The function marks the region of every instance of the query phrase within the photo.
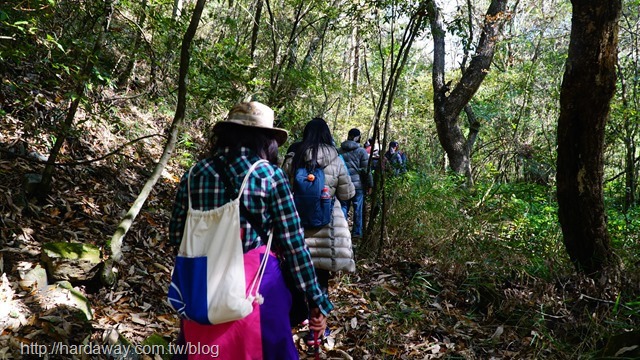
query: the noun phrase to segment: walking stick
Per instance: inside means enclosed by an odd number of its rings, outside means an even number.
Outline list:
[[[320,360],[320,348],[319,333],[318,331],[314,331],[314,335],[315,351],[315,360]]]

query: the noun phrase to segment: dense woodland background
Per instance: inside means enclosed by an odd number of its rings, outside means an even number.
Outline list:
[[[640,210],[638,195],[640,123],[640,1],[605,1],[460,0],[456,2],[253,0],[204,1],[130,0],[8,0],[0,5],[0,258],[0,359],[38,358],[24,353],[24,344],[167,344],[176,338],[178,321],[165,300],[174,250],[165,243],[171,205],[179,176],[205,151],[210,128],[234,103],[251,97],[275,108],[278,126],[290,130],[290,142],[298,139],[307,120],[320,115],[329,122],[337,144],[344,140],[349,129],[357,126],[383,149],[393,140],[408,154],[408,172],[400,177],[377,176],[377,186],[368,201],[366,237],[357,243],[358,273],[337,276],[331,294],[337,306],[328,323],[334,330],[323,356],[330,358],[377,359],[640,359]],[[96,279],[71,284],[87,301],[91,312],[24,280],[40,261],[42,244],[58,241],[99,246],[105,264]],[[596,49],[591,63],[586,49]],[[154,358],[139,353],[128,358]]]

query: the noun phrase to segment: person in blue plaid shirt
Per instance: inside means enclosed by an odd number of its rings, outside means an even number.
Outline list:
[[[326,317],[334,307],[319,285],[299,217],[296,211],[287,176],[277,165],[278,147],[287,140],[286,130],[273,127],[274,113],[269,107],[258,102],[246,102],[234,106],[225,121],[218,121],[213,129],[214,137],[210,151],[206,157],[195,164],[191,172],[191,198],[193,209],[206,211],[219,207],[235,197],[245,175],[252,164],[261,159],[266,159],[270,163],[260,163],[251,174],[240,200],[246,206],[241,213],[241,239],[245,253],[267,243],[258,235],[273,232],[273,250],[280,261],[282,272],[288,272],[296,287],[306,295],[306,301],[311,311],[309,323],[311,329],[323,333],[326,326]],[[174,204],[169,229],[171,243],[177,245],[181,242],[188,208],[187,187],[188,171],[181,178]],[[260,326],[263,330],[263,358],[290,359],[282,354],[283,349],[294,348],[290,326],[287,321],[288,329],[282,329],[282,339],[288,344],[277,344],[280,354],[269,354],[267,349],[272,347],[264,343],[265,331],[272,332],[282,328],[281,323],[270,328],[268,321],[262,318]],[[183,319],[182,341],[191,342],[184,330]],[[202,325],[206,331],[225,324],[215,325]],[[234,194],[228,194],[229,184],[233,187]],[[273,311],[271,307],[260,313]],[[245,331],[241,327],[237,333]],[[297,358],[297,353],[290,357]],[[288,311],[285,316],[288,321]],[[224,177],[229,180],[225,183]]]

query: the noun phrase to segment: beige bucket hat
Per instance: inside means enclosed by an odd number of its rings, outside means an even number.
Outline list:
[[[274,127],[274,111],[269,107],[256,101],[244,102],[236,104],[229,112],[228,116],[224,121],[220,121],[215,124],[213,128],[214,133],[218,131],[221,127],[230,126],[243,126],[264,129],[265,132],[271,134],[277,142],[279,146],[286,142],[288,134],[286,130]]]

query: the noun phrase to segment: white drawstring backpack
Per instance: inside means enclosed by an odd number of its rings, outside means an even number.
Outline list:
[[[189,206],[182,241],[172,274],[172,282],[168,291],[168,302],[183,318],[195,321],[201,324],[219,324],[244,318],[252,312],[254,300],[261,304],[263,300],[258,292],[269,256],[264,256],[250,286],[247,291],[240,227],[240,200],[249,177],[258,164],[268,161],[260,160],[251,165],[245,176],[237,197],[224,205],[212,210],[204,211],[192,209],[190,193],[191,170],[189,171],[188,188]],[[271,233],[267,242],[265,254],[269,254],[273,234]]]

